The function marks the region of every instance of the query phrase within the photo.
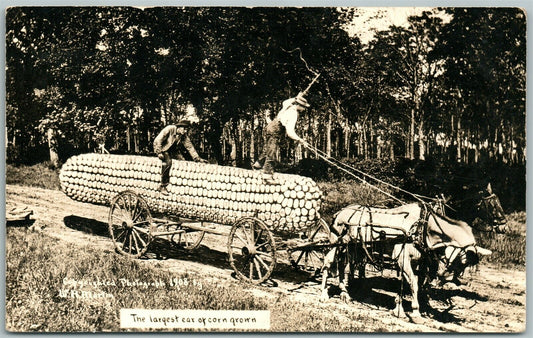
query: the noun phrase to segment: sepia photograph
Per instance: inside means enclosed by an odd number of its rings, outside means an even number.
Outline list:
[[[526,329],[526,9],[517,7],[431,7],[17,6],[5,8],[5,330],[9,332],[98,332],[469,333],[523,333]]]

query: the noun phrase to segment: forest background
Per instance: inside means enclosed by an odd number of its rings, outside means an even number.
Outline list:
[[[74,154],[95,151],[102,142],[111,153],[153,155],[152,143],[159,130],[193,110],[200,120],[192,129],[193,142],[203,157],[222,165],[233,165],[248,168],[261,152],[266,118],[279,110],[283,100],[306,88],[317,72],[321,75],[306,96],[311,105],[300,117],[297,133],[318,149],[363,171],[413,192],[431,195],[441,193],[463,196],[464,192],[491,182],[507,210],[525,210],[526,113],[526,15],[516,8],[433,8],[409,17],[406,25],[392,25],[374,33],[370,40],[353,33],[355,19],[365,14],[361,8],[316,8],[162,7],[145,8],[125,7],[12,7],[6,11],[6,163],[18,165],[48,161],[55,167]],[[286,141],[281,146],[279,170],[307,175],[319,180],[341,180],[343,175],[316,158],[314,153]],[[385,14],[377,10],[374,18]]]

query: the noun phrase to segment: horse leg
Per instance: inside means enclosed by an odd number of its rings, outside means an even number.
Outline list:
[[[348,290],[351,281],[353,277],[351,266],[353,260],[350,254],[351,250],[350,249],[350,244],[348,244],[345,249],[341,259],[340,258],[339,271],[339,287],[341,291],[340,298],[345,302],[351,302],[352,300],[349,294]]]
[[[329,299],[329,295],[327,285],[328,274],[331,269],[331,268],[335,261],[335,259],[337,248],[334,248],[328,252],[325,256],[324,258],[324,262],[322,270],[322,274],[321,295],[320,300],[321,302],[325,302]]]
[[[422,262],[419,268],[418,278],[419,278],[418,284],[419,288],[419,302],[421,305],[421,309],[425,312],[427,312],[429,308],[429,292],[431,285],[431,272],[427,262]]]
[[[420,323],[421,319],[421,316],[419,308],[418,291],[419,286],[418,283],[418,278],[414,272],[412,265],[415,260],[420,259],[420,254],[413,245],[406,244],[404,245],[396,245],[393,251],[393,257],[397,257],[399,267],[403,277],[409,285],[412,293],[412,312],[410,319],[415,323]],[[400,314],[402,308],[401,303],[403,294],[397,297],[397,302],[395,311]],[[400,283],[403,283],[402,278]]]
[[[409,285],[411,289],[412,297],[412,308],[413,312],[412,313],[411,318],[416,324],[417,319],[421,318],[419,301],[418,296],[419,291],[418,278],[414,272],[409,261],[403,268],[404,272],[404,276]]]

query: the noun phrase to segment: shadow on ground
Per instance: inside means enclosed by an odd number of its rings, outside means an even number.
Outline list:
[[[20,220],[6,221],[6,227],[24,227],[28,228],[32,226],[35,222],[35,219],[27,219],[25,220]]]
[[[221,251],[209,248],[207,245],[202,244],[197,248],[193,250],[187,250],[163,238],[153,239],[147,252],[142,259],[152,260],[159,260],[178,259],[182,261],[187,261],[205,264],[222,269],[231,269],[228,260],[228,256],[226,252]],[[97,220],[73,215],[64,217],[64,224],[69,228],[92,235],[104,237],[109,239],[109,247],[113,249],[113,244],[109,234],[108,224]],[[292,267],[288,262],[279,258],[272,276],[272,280],[266,282],[263,286],[278,286],[276,280],[293,283],[303,282],[309,280],[311,275],[306,272],[300,271]]]
[[[356,278],[348,290],[349,294],[353,301],[375,307],[391,310],[395,309],[395,301],[398,294],[402,292],[405,296],[402,303],[404,309],[407,313],[412,311],[411,296],[410,288],[406,282],[401,283],[399,279],[392,276],[387,276],[381,275],[362,279]],[[488,298],[481,296],[475,292],[462,289],[451,290],[440,288],[431,288],[426,291],[420,290],[420,311],[425,316],[442,323],[453,323],[458,324],[465,321],[467,318],[459,317],[449,312],[456,309],[453,298],[458,297],[481,302],[488,301]],[[337,286],[332,286],[328,289],[330,297],[337,297],[341,291]]]

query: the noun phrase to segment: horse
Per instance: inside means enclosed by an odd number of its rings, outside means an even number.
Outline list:
[[[489,250],[477,246],[470,226],[465,222],[452,219],[437,212],[427,203],[411,203],[396,208],[388,209],[351,205],[338,212],[330,228],[332,234],[330,240],[334,248],[326,254],[322,274],[322,301],[328,300],[327,283],[328,274],[337,262],[341,299],[351,301],[346,288],[353,280],[356,267],[359,272],[359,277],[364,279],[365,264],[371,264],[381,269],[385,268],[398,269],[409,285],[412,293],[412,320],[416,322],[421,317],[419,309],[419,285],[427,285],[429,281],[437,278],[444,282],[454,282],[464,271],[466,267],[479,263],[479,256],[492,254]],[[396,299],[396,313],[402,314],[400,293]]]
[[[472,226],[476,230],[482,232],[489,232],[500,234],[506,233],[508,230],[507,220],[498,197],[493,191],[490,182],[483,189],[474,193],[473,196],[466,197],[458,201],[454,201],[447,197],[442,208],[442,213],[453,218],[460,218]]]

